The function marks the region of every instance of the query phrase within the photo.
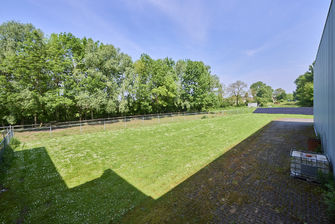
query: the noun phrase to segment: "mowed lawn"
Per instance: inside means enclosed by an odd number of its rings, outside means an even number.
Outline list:
[[[294,115],[271,115],[246,113],[240,114],[193,120],[188,120],[148,126],[84,134],[80,134],[51,138],[42,138],[31,141],[27,140],[12,150],[7,150],[4,163],[1,168],[0,180],[1,188],[6,190],[0,194],[0,223],[110,223],[117,222],[129,211],[147,200],[156,200],[244,139],[251,135],[274,119],[284,117],[295,117],[312,118],[312,116]]]

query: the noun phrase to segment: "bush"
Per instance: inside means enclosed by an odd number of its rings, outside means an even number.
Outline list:
[[[332,173],[328,173],[330,174],[320,174],[319,176],[319,180],[322,185],[324,189],[323,197],[324,201],[327,206],[327,214],[328,214],[330,218],[334,219],[335,217],[335,181]]]
[[[10,141],[10,145],[13,149],[14,148],[18,147],[21,143],[17,138],[12,138]]]
[[[330,183],[325,185],[327,189],[324,194],[324,199],[325,203],[327,206],[327,210],[328,214],[331,218],[335,218],[335,187],[334,183]]]

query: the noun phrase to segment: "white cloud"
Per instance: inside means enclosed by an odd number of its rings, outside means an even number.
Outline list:
[[[278,40],[278,37],[275,37],[267,41],[260,46],[255,48],[245,50],[244,53],[245,55],[249,56],[253,56],[261,52],[269,49],[277,45],[278,45],[280,40]]]

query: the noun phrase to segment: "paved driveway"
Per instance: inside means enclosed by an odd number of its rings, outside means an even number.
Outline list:
[[[145,203],[127,216],[125,222],[132,220],[144,223],[329,223],[325,211],[325,207],[321,199],[320,189],[318,185],[289,177],[289,153],[292,147],[299,149],[306,149],[308,136],[313,136],[312,120],[306,119],[286,119],[272,122],[264,128],[238,145],[191,177],[158,200]]]

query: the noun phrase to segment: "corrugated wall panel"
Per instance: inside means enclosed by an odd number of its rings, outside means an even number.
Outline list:
[[[324,150],[331,161],[333,165],[333,170],[335,174],[335,79],[334,75],[335,69],[335,33],[335,8],[332,0],[323,33],[316,58],[314,69],[314,121],[316,130],[321,137]]]

